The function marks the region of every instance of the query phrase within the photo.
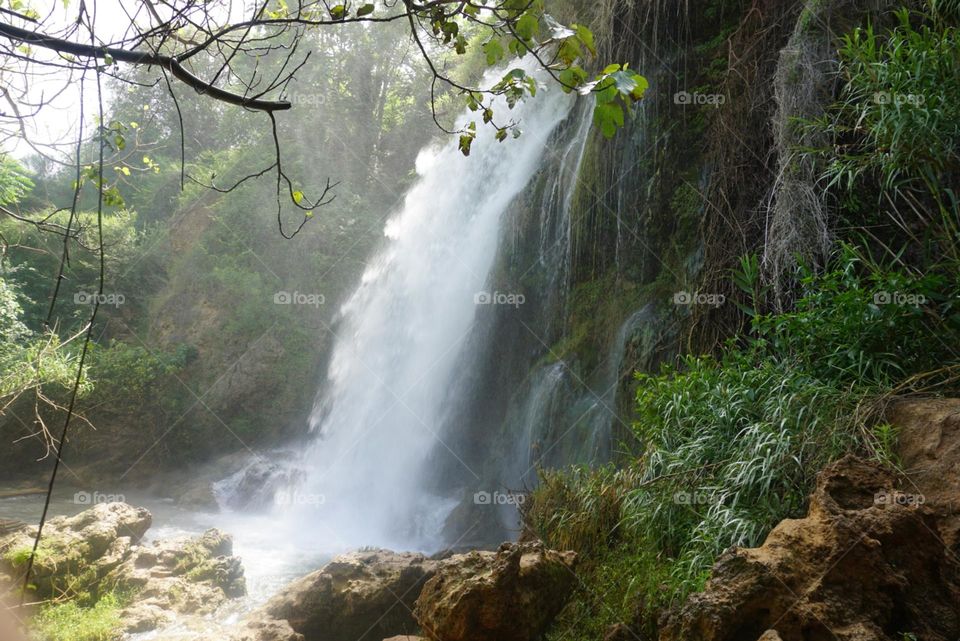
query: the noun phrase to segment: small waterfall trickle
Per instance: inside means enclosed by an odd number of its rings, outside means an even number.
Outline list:
[[[480,127],[469,158],[462,157],[455,142],[422,151],[417,163],[419,179],[407,194],[400,210],[386,223],[386,244],[370,263],[356,291],[342,307],[326,381],[310,421],[315,438],[300,457],[307,477],[285,497],[295,508],[280,511],[292,529],[331,549],[368,545],[428,549],[439,545],[440,524],[452,507],[453,500],[426,488],[422,479],[431,454],[448,457],[475,476],[456,448],[444,442],[445,421],[457,399],[449,386],[457,368],[463,366],[461,352],[471,331],[497,252],[504,212],[536,173],[555,127],[567,117],[573,99],[551,86],[510,113],[502,103],[498,111],[522,119],[523,135],[519,140],[499,143],[488,128]]]
[[[618,420],[618,397],[624,372],[624,360],[634,340],[650,319],[652,310],[646,307],[633,313],[621,325],[600,368],[594,389],[587,387],[570,369],[567,363],[560,361],[544,365],[534,371],[518,403],[507,419],[507,424],[517,430],[508,430],[511,438],[511,458],[503,473],[503,483],[512,487],[532,488],[537,485],[536,468],[566,465],[573,461],[588,463],[601,463],[610,459]]]
[[[582,104],[577,111],[576,128],[563,148],[559,161],[545,190],[541,206],[539,249],[537,259],[540,267],[548,275],[544,295],[544,305],[548,312],[545,316],[547,323],[543,333],[550,336],[552,319],[563,317],[562,308],[569,286],[572,243],[571,205],[576,191],[589,134],[592,125],[593,111],[590,104]]]

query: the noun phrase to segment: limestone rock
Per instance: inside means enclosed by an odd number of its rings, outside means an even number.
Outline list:
[[[423,585],[434,573],[438,563],[416,553],[398,553],[380,549],[355,552],[339,556],[321,569],[295,581],[250,617],[248,621],[259,622],[274,620],[287,622],[290,628],[308,641],[380,641],[386,637],[415,631],[417,626],[411,614],[414,602]]]
[[[232,537],[212,528],[198,537],[159,541],[149,546],[137,547],[107,578],[108,582],[136,594],[135,601],[120,614],[127,632],[143,632],[157,628],[171,620],[175,614],[209,614],[228,599],[245,595],[245,582],[239,558],[232,556]]]
[[[937,514],[945,543],[956,551],[960,542],[960,399],[923,399],[902,401],[895,404],[888,410],[886,418],[898,431],[898,452],[902,465],[909,477],[909,483],[919,489],[924,498],[925,504]]]
[[[936,509],[919,497],[918,488],[875,463],[848,456],[822,470],[806,518],[782,520],[759,549],[730,549],[719,558],[704,592],[692,596],[679,610],[664,618],[659,641],[737,641],[751,639],[798,641],[813,639],[836,639],[840,641],[885,641],[905,638],[906,633],[930,641],[955,641],[960,635],[960,568],[956,553],[945,544]]]
[[[270,619],[259,621],[250,621],[233,635],[229,637],[231,641],[304,641],[304,636],[291,628],[288,622]],[[221,641],[223,637],[210,638],[209,641]]]
[[[45,525],[32,572],[31,583],[36,586],[35,595],[41,598],[52,597],[68,587],[75,591],[93,588],[125,559],[133,545],[140,541],[152,522],[151,514],[145,509],[118,502],[97,504],[73,517],[59,516],[49,519]],[[0,572],[10,577],[20,576],[37,532],[36,526],[28,526],[17,530],[0,539]]]
[[[442,562],[435,576],[427,582],[417,601],[414,613],[425,634],[435,641],[531,641],[540,637],[567,600],[576,580],[573,570],[577,558],[573,552],[559,552],[547,549],[539,542],[519,544],[505,543],[495,552],[474,552],[454,556]]]

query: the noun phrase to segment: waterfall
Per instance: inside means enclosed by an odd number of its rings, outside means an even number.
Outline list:
[[[459,357],[474,324],[478,306],[496,256],[505,212],[539,169],[555,128],[569,113],[573,99],[554,86],[545,88],[510,112],[503,103],[497,106],[498,117],[520,119],[523,134],[519,139],[498,143],[489,127],[480,126],[469,159],[462,156],[454,139],[444,146],[424,149],[417,158],[418,179],[406,195],[401,208],[386,222],[384,246],[370,262],[359,285],[340,310],[327,376],[309,422],[314,438],[300,456],[307,478],[279,498],[294,509],[278,509],[294,531],[332,549],[367,545],[428,549],[439,545],[440,526],[456,500],[425,489],[423,479],[431,455],[451,457],[468,474],[479,475],[463,462],[463,455],[441,438],[450,431],[443,421],[458,400],[450,384],[458,368],[470,365]],[[468,113],[460,119],[464,123],[477,115]]]

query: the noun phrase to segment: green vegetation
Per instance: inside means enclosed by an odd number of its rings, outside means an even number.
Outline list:
[[[650,609],[638,625],[654,626],[656,611],[701,588],[717,555],[729,546],[757,546],[780,519],[802,514],[815,475],[825,464],[850,450],[889,459],[894,437],[888,425],[878,424],[873,402],[905,380],[923,380],[926,385],[941,382],[944,369],[960,365],[950,346],[960,341],[960,317],[952,309],[960,294],[960,284],[930,275],[919,278],[866,262],[849,247],[843,245],[832,268],[821,275],[806,271],[802,281],[805,293],[790,312],[755,316],[750,333],[730,342],[719,356],[689,357],[655,375],[638,374],[634,441],[623,446],[637,454],[619,469],[545,471],[526,513],[527,525],[552,545],[579,550],[588,560],[586,601],[577,603],[594,614],[587,628],[626,620],[620,599],[627,593],[626,603],[644,603]],[[887,300],[893,291],[927,301],[919,305]],[[614,602],[593,603],[599,595],[608,595]],[[571,624],[584,612],[567,612]],[[742,273],[736,279],[751,289]]]
[[[845,37],[839,51],[841,60],[840,73],[845,82],[839,101],[833,105],[826,121],[828,128],[845,143],[829,165],[827,175],[833,183],[851,192],[862,179],[876,181],[886,191],[903,196],[905,192],[924,191],[943,206],[949,205],[941,178],[946,173],[957,169],[956,142],[960,129],[960,106],[954,98],[960,90],[960,41],[955,27],[938,28],[933,21],[906,9],[896,12],[898,26],[879,34],[871,26],[857,29]]]
[[[119,636],[120,612],[124,606],[124,598],[112,592],[104,595],[92,606],[84,607],[73,601],[44,605],[34,620],[30,637],[36,641],[111,641]]]
[[[541,470],[541,483],[524,509],[526,526],[553,546],[578,550],[584,559],[579,594],[562,614],[550,638],[602,639],[611,624],[625,622],[638,634],[655,634],[658,615],[703,586],[718,555],[729,546],[757,546],[780,519],[802,515],[817,472],[827,463],[850,451],[895,465],[896,431],[881,419],[884,400],[906,392],[943,393],[957,390],[960,360],[953,346],[960,344],[960,280],[957,185],[960,138],[957,32],[942,13],[896,12],[889,28],[875,25],[855,29],[839,43],[841,89],[821,119],[797,124],[827,134],[829,147],[799,150],[817,165],[840,226],[827,264],[818,268],[796,265],[790,299],[775,301],[756,256],[746,256],[729,279],[743,330],[707,355],[685,355],[653,374],[637,374],[633,434],[623,445],[619,462],[599,469]]]

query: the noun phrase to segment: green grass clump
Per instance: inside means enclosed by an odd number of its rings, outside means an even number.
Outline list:
[[[83,607],[72,601],[44,606],[33,622],[31,638],[37,641],[112,641],[120,636],[120,612],[124,606],[124,599],[112,592],[104,595],[91,607]]]
[[[751,353],[733,352],[721,361],[711,357],[687,358],[681,370],[668,370],[657,376],[640,376],[636,432],[645,444],[640,483],[628,492],[622,508],[622,527],[654,545],[658,553],[671,559],[671,596],[680,598],[701,588],[716,557],[729,545],[756,546],[779,520],[801,513],[816,472],[832,459],[857,446],[852,420],[861,395],[841,389],[773,359],[755,359]]]

